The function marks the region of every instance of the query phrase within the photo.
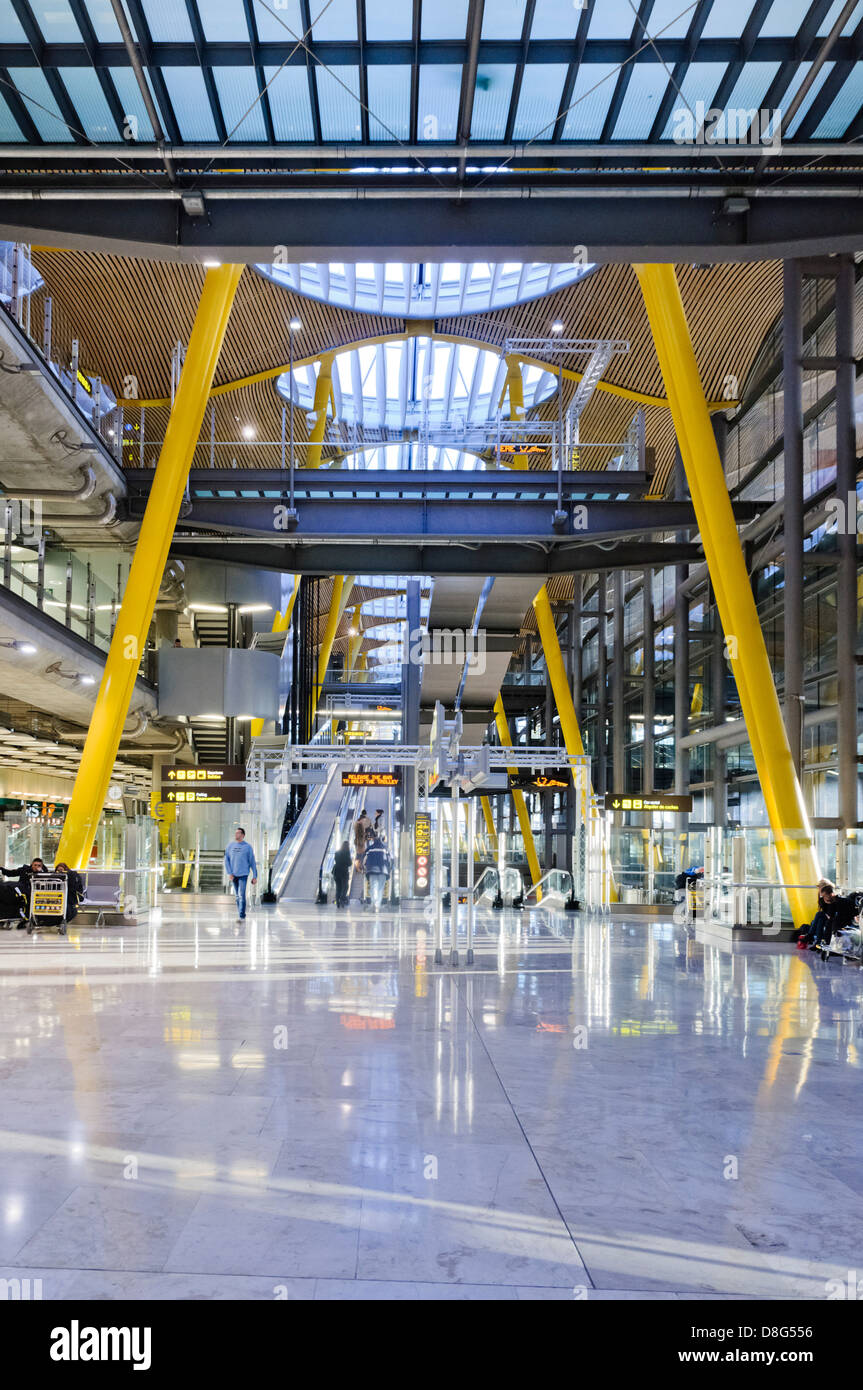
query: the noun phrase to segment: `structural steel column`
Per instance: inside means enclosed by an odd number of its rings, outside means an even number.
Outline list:
[[[856,827],[858,821],[857,768],[857,666],[856,657],[858,640],[857,599],[857,517],[856,480],[854,318],[855,275],[853,257],[842,257],[836,281],[836,493],[847,509],[844,528],[838,533],[837,614],[838,733],[837,747],[839,816],[845,830]]]
[[[514,788],[511,793],[512,799],[515,806],[533,884],[539,881],[541,874],[524,794],[520,789]],[[494,707],[495,721],[501,746],[512,747],[512,741],[501,695],[497,695]],[[509,767],[508,772],[514,775],[517,771],[516,767]]]
[[[783,265],[783,412],[784,504],[784,713],[789,742],[798,778],[802,775],[800,760],[802,727],[803,673],[803,575],[804,497],[802,374],[802,273],[799,261],[786,260]]]
[[[725,478],[711,424],[674,268],[670,265],[636,265],[681,450],[709,571],[716,595],[748,731],[794,921],[799,925],[811,918],[820,870],[805,804],[796,773],[733,514]]]
[[[643,635],[644,645],[643,676],[643,767],[642,785],[644,793],[652,793],[655,789],[655,626],[653,592],[653,568],[647,568],[643,575]]]
[[[712,663],[712,715],[714,726],[724,725],[726,713],[725,684],[725,644],[714,593],[713,597],[715,613],[714,620]],[[718,742],[713,745],[713,823],[718,826],[725,826],[728,820],[727,751]]]
[[[613,790],[618,793],[626,790],[626,753],[624,691],[624,587],[625,571],[618,569],[613,572],[613,655],[612,682],[612,746]]]
[[[600,571],[598,575],[597,593],[598,635],[596,721],[596,771],[594,779],[594,789],[598,795],[604,795],[608,789],[607,784],[606,732],[607,728],[607,627],[606,614],[607,592],[607,571]]]
[[[335,353],[331,352],[323,355],[320,360],[320,366],[315,386],[313,405],[315,419],[309,437],[306,466],[310,468],[319,468],[321,463],[322,444],[326,428],[328,404],[332,390],[332,373]]]
[[[244,267],[230,263],[207,272],[181,376],[143,518],[121,608],[117,619],[56,857],[77,869],[86,865],[102,811],[181,504],[237,286]]]
[[[687,795],[689,780],[689,751],[682,745],[689,732],[689,601],[685,586],[689,571],[687,566],[677,565],[675,569],[674,646],[674,745],[675,752],[674,791],[679,795]],[[680,444],[678,439],[675,462],[675,501],[686,500],[686,477]],[[689,539],[689,532],[676,532],[677,542],[684,542]]]

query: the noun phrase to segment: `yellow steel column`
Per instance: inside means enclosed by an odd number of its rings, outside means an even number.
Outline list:
[[[312,704],[312,718],[316,714],[337,630],[355,581],[355,576],[334,576],[332,597],[324,632],[318,653],[314,692]]]
[[[361,650],[364,637],[361,627],[361,603],[354,606],[351,625],[355,630],[353,635],[349,637],[345,677],[345,681],[349,683]]]
[[[86,865],[103,807],[163,574],[232,305],[243,267],[230,264],[207,271],[180,381],[151,488],[122,603],[112,639],[56,857],[78,869]]]
[[[568,681],[546,586],[544,584],[533,601],[539,635],[543,648],[549,680],[554,696],[565,746],[570,756],[584,756],[585,752],[579,725]],[[614,875],[610,874],[610,897],[613,902],[619,900]],[[593,804],[580,807],[582,819],[586,822],[593,809]]]
[[[271,631],[274,633],[285,632],[289,629],[294,605],[298,594],[301,576],[297,573],[294,577],[294,588],[286,606],[284,613],[278,611],[273,620]],[[263,731],[264,719],[254,719],[251,724],[251,737],[259,737]]]
[[[528,812],[524,795],[520,789],[516,788],[511,792],[517,815],[533,884],[539,881],[541,873]],[[499,738],[502,746],[513,747],[501,695],[497,695],[494,707],[495,720]],[[507,771],[514,775],[518,769],[511,767]]]
[[[309,438],[306,462],[306,467],[317,468],[321,465],[322,442],[325,434],[328,404],[332,390],[332,372],[335,353],[331,352],[321,356],[319,370],[315,386],[313,409],[315,418]]]
[[[506,387],[509,397],[510,417],[512,421],[524,421],[524,400],[523,381],[520,361],[516,356],[510,355],[506,359],[507,368],[506,379]],[[528,464],[527,455],[523,453],[517,453],[512,456],[512,468],[526,471]]]
[[[732,667],[768,813],[792,915],[798,926],[811,917],[820,870],[809,820],[793,760],[740,543],[725,478],[714,437],[674,268],[670,265],[636,265],[638,275],[669,400]]]
[[[480,796],[481,804],[487,832],[492,842],[492,846],[496,841],[496,834],[489,796]]]

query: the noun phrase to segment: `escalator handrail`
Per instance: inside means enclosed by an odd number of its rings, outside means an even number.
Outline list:
[[[336,775],[340,773],[339,763],[335,762],[328,769],[326,780],[317,786],[303,807],[300,815],[289,831],[277,853],[273,865],[273,891],[280,897],[292,869],[305,843],[316,816],[317,809],[325,798]]]
[[[564,869],[555,868],[548,871],[535,883],[524,889],[524,898],[536,897],[541,889],[543,894],[567,897],[572,897],[574,890],[574,882],[571,873]],[[546,886],[547,882],[553,875],[559,876],[568,881],[568,891]]]

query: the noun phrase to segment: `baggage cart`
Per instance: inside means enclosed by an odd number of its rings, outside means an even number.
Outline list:
[[[66,918],[68,882],[63,875],[45,873],[31,875],[30,886],[29,915],[27,925],[27,933],[31,935],[34,931],[56,929],[61,936],[66,934]]]

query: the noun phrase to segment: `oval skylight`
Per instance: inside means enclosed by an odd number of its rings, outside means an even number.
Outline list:
[[[470,428],[491,426],[496,417],[506,380],[506,363],[501,355],[480,348],[421,337],[367,346],[337,354],[333,365],[332,386],[327,407],[335,422],[402,433],[405,429],[435,430],[440,444],[455,439],[457,448]],[[282,373],[275,384],[280,395],[309,413],[314,424],[314,402],[319,362],[295,368],[293,394],[290,387],[290,372]],[[548,371],[527,364],[522,370],[525,415],[557,391],[556,378]]]
[[[301,263],[286,265],[257,264],[258,272],[285,287],[313,299],[366,312],[407,317],[430,318],[482,312],[535,299],[576,282],[594,268],[589,264],[503,263],[398,263]]]

